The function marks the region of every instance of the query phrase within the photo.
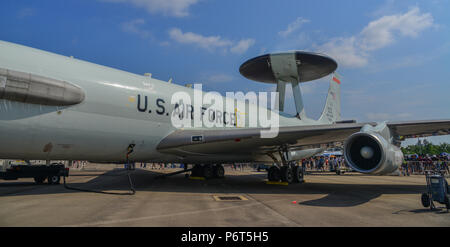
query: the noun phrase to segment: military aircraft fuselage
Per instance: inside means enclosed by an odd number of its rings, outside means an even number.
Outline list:
[[[134,143],[134,149],[129,158],[136,161],[175,162],[187,161],[182,157],[158,152],[157,146],[163,138],[176,130],[171,121],[171,117],[177,106],[171,103],[172,95],[176,92],[184,92],[192,96],[196,93],[193,89],[144,76],[134,74],[75,59],[5,42],[0,42],[0,69],[22,72],[63,81],[81,88],[84,93],[83,102],[72,105],[48,105],[28,103],[0,98],[0,158],[7,159],[44,160],[86,160],[100,162],[122,162],[126,160],[127,147]],[[239,114],[234,110],[208,108],[204,105],[194,108],[193,104],[185,104],[183,117],[194,118],[193,110],[212,116],[210,121],[223,122],[224,126],[218,128],[248,128],[248,122],[239,123]],[[252,154],[219,155],[207,159],[211,161],[237,161],[252,161]],[[281,125],[318,124],[314,121],[309,119],[301,120],[279,116]],[[259,107],[251,104],[247,107]]]

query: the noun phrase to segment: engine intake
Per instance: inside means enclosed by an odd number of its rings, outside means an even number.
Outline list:
[[[387,126],[383,123],[373,127],[369,125],[362,128],[361,131],[350,136],[346,141],[344,145],[344,156],[348,164],[355,170],[362,173],[375,174],[382,175],[391,173],[398,169],[398,167],[403,163],[403,155],[400,149],[391,143],[390,132]]]

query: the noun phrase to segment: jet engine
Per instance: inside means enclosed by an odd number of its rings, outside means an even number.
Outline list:
[[[403,154],[400,149],[400,148],[393,144],[394,139],[391,135],[390,131],[385,122],[383,122],[374,127],[368,124],[363,127],[360,131],[352,135],[345,141],[344,148],[344,156],[348,164],[355,170],[362,173],[381,175],[392,173],[399,168],[403,161]]]

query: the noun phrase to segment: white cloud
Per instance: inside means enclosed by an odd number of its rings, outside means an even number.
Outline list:
[[[360,33],[360,42],[361,49],[371,51],[385,47],[395,42],[396,36],[417,37],[420,32],[433,25],[433,18],[430,13],[420,14],[419,8],[415,7],[406,13],[398,15],[384,16],[376,20],[369,23]]]
[[[122,3],[126,3],[131,4],[139,8],[143,8],[149,12],[153,14],[157,13],[161,13],[168,16],[184,17],[189,15],[189,6],[196,4],[200,0],[99,0],[103,2]]]
[[[137,34],[144,38],[146,38],[150,36],[151,34],[150,32],[140,28],[140,26],[145,24],[145,20],[141,19],[138,19],[134,20],[127,22],[121,24],[121,29],[126,32],[131,33]]]
[[[232,53],[241,54],[245,53],[249,48],[250,47],[255,44],[255,40],[253,39],[244,39],[240,41],[236,44],[236,45],[230,48],[230,50]]]
[[[338,60],[338,64],[339,64],[345,67],[362,67],[368,64],[367,54],[360,49],[357,44],[357,38],[352,36],[348,38],[335,38],[328,42],[318,47],[319,50],[334,58]]]
[[[183,33],[180,29],[176,28],[172,28],[169,32],[170,37],[174,40],[180,43],[189,44],[194,44],[198,46],[207,50],[211,51],[217,48],[223,47],[227,47],[232,45],[232,42],[228,40],[224,39],[223,39],[219,36],[204,36],[190,32]]]
[[[326,53],[338,60],[339,64],[348,67],[362,67],[368,64],[370,52],[383,48],[392,44],[400,37],[408,37],[415,38],[424,30],[433,26],[433,18],[430,13],[421,14],[418,7],[414,7],[404,14],[399,14],[382,17],[369,23],[359,34],[348,37],[342,37],[334,38],[330,41],[322,45],[316,46],[318,50]]]
[[[297,30],[304,24],[309,22],[309,20],[307,19],[301,18],[303,17],[298,17],[294,22],[290,23],[286,29],[287,30],[280,31],[278,34],[283,37],[286,37],[292,33]]]
[[[194,45],[212,52],[217,49],[221,49],[225,52],[229,51],[233,53],[241,54],[248,50],[248,48],[256,42],[252,39],[244,39],[238,42],[237,43],[223,38],[219,36],[203,36],[203,35],[190,32],[184,32],[177,28],[173,28],[169,31],[169,35],[171,39],[179,43],[185,44],[189,44]]]

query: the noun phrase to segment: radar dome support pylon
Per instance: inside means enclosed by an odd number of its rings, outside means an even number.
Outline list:
[[[302,95],[300,87],[300,83],[318,79],[330,74],[336,70],[338,64],[331,58],[322,54],[299,51],[289,51],[291,52],[274,53],[263,55],[249,60],[243,63],[240,67],[240,73],[245,77],[252,80],[268,83],[277,83],[278,98],[276,101],[276,108],[280,111],[284,111],[285,94],[286,88],[286,83],[291,83],[297,115],[300,120],[306,118]]]

